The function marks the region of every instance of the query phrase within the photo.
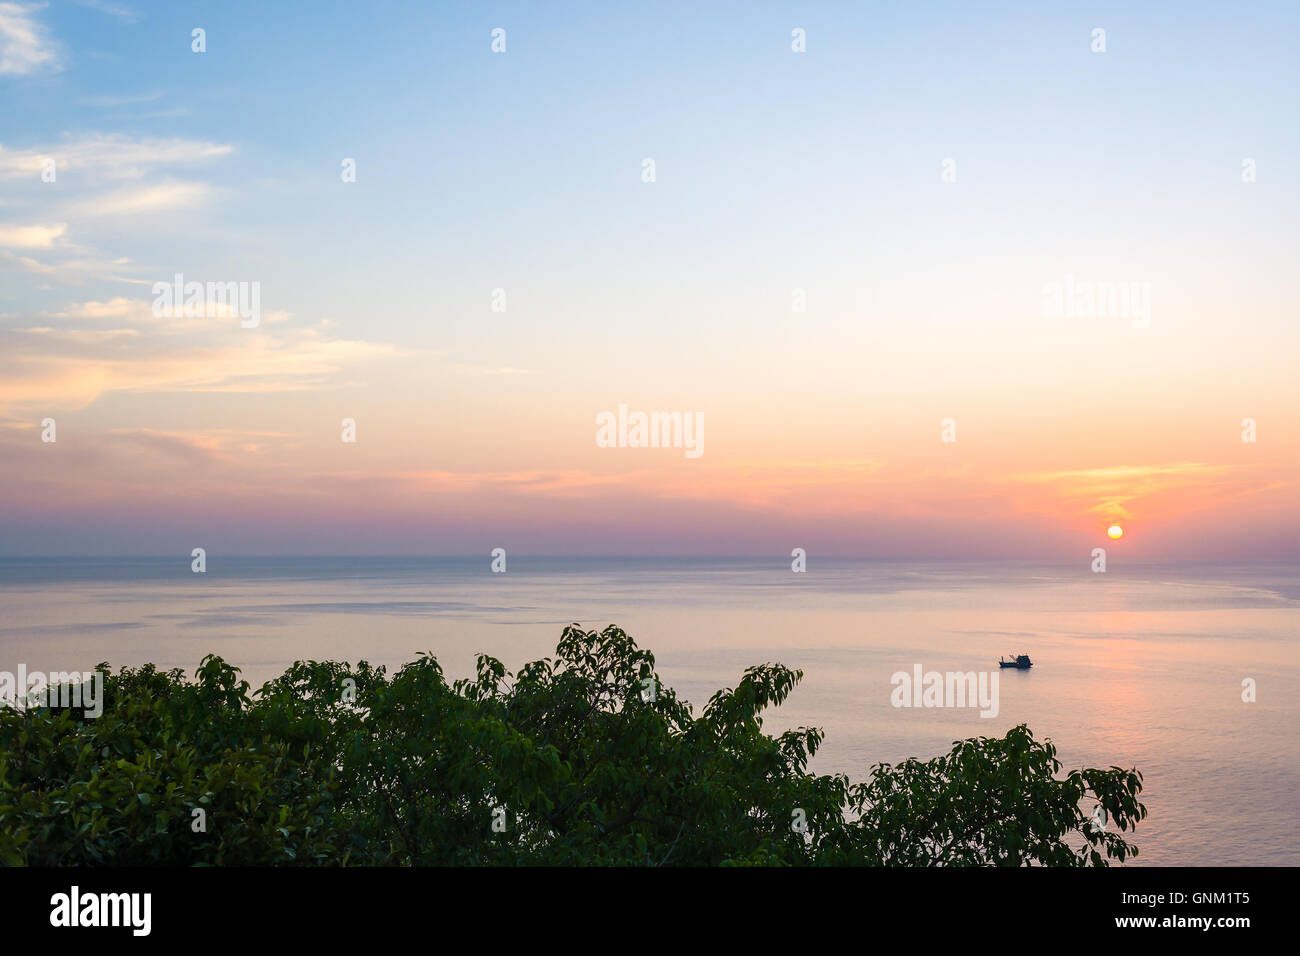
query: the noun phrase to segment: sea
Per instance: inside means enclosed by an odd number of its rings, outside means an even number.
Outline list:
[[[236,664],[255,688],[298,659],[366,660],[394,669],[424,650],[439,659],[449,679],[471,675],[479,652],[498,658],[511,670],[553,653],[561,632],[571,622],[592,630],[616,623],[655,655],[661,679],[699,711],[715,691],[735,685],[747,666],[773,661],[804,671],[802,681],[784,704],[766,714],[764,728],[773,734],[795,726],[820,726],[827,737],[811,769],[865,780],[874,765],[943,754],[960,738],[1000,735],[1021,722],[1057,745],[1064,768],[1117,766],[1141,770],[1148,816],[1130,837],[1141,851],[1128,865],[1300,865],[1300,567],[1272,565],[1123,565],[1095,574],[1089,563],[855,560],[808,557],[806,572],[793,572],[790,559],[508,557],[505,573],[493,573],[491,557],[208,557],[202,574],[186,554],[168,557],[0,558],[0,672],[89,670],[99,662],[191,669],[209,652]],[[927,672],[997,674],[996,706],[905,706],[897,674],[913,675]],[[1028,653],[1035,665],[1028,670],[1000,669],[998,659]]]

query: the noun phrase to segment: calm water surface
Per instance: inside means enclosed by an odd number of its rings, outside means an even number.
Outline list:
[[[766,722],[771,732],[801,725],[821,726],[828,736],[813,769],[862,778],[873,763],[937,755],[959,737],[1000,734],[1021,721],[1058,744],[1064,765],[1135,766],[1145,774],[1148,817],[1137,830],[1138,864],[1300,865],[1300,575],[1295,567],[1141,567],[1092,574],[1088,568],[1002,563],[812,560],[807,574],[792,574],[787,563],[723,559],[533,559],[511,556],[507,574],[490,574],[485,559],[210,558],[206,575],[191,574],[188,559],[0,559],[0,670],[86,670],[99,661],[191,668],[210,651],[240,666],[255,687],[298,658],[361,660],[397,666],[424,649],[437,655],[450,679],[471,674],[479,651],[501,658],[510,669],[552,652],[562,627],[574,620],[590,628],[616,622],[657,655],[661,676],[698,709],[716,689],[733,685],[745,667],[771,659],[805,671],[804,682]],[[1029,653],[1037,664],[1030,672],[1001,671],[998,716],[982,719],[977,709],[899,709],[890,705],[891,675],[900,670],[987,671],[1002,654]],[[1256,680],[1258,701],[1242,703],[1242,679]]]

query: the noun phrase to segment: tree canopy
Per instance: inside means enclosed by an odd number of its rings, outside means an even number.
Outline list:
[[[1055,747],[1019,725],[1002,737],[959,740],[945,756],[873,766],[863,782],[807,769],[824,736],[812,727],[765,735],[762,712],[783,702],[803,675],[773,662],[747,669],[735,687],[716,692],[698,715],[657,679],[654,656],[616,626],[589,632],[574,624],[565,629],[554,655],[509,674],[499,660],[480,654],[475,678],[448,682],[435,658],[424,654],[391,675],[366,663],[298,662],[253,694],[237,668],[209,655],[189,680],[181,670],[123,668],[106,676],[103,714],[91,720],[74,709],[0,707],[0,862],[12,865],[906,865],[1104,865],[1138,854],[1123,835],[1145,816],[1140,772],[1118,768],[1062,771]],[[1106,827],[1091,823],[1097,805],[1105,810]]]

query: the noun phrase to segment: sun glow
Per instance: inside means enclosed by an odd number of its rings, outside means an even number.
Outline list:
[[[1118,539],[1122,537],[1124,532],[1121,526],[1117,525],[1113,525],[1109,527],[1107,532],[1110,538],[1114,539]]]

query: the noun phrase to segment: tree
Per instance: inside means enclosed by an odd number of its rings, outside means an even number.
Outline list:
[[[389,677],[382,666],[298,662],[251,696],[237,669],[209,655],[189,681],[180,670],[125,669],[107,677],[104,713],[96,719],[47,708],[0,708],[0,861],[11,864],[334,865],[1103,865],[1138,853],[1121,835],[1145,816],[1140,772],[1115,767],[1061,772],[1055,748],[1020,725],[1003,737],[959,740],[945,757],[874,766],[865,782],[807,771],[823,737],[818,729],[801,727],[772,737],[762,731],[762,713],[784,701],[803,675],[773,662],[748,669],[735,687],[715,693],[698,715],[658,680],[652,655],[615,626],[596,633],[573,625],[563,631],[555,657],[530,663],[511,676],[495,658],[479,656],[475,678],[448,683],[435,659],[424,654]],[[1108,826],[1094,827],[1088,814],[1104,807]]]

